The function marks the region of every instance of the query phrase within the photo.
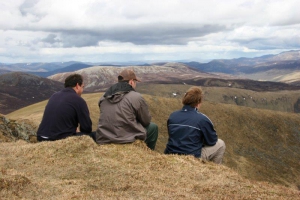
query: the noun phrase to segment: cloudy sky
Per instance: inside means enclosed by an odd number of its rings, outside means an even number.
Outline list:
[[[67,61],[102,62],[151,61],[174,61],[183,60],[206,61],[213,59],[225,58],[252,57],[268,54],[275,54],[283,51],[300,49],[300,16],[299,12],[300,0],[150,0],[9,0],[0,0],[0,63],[25,62],[56,62]]]

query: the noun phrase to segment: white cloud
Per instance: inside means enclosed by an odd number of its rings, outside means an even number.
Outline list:
[[[76,60],[80,59],[97,62],[100,54],[101,59],[112,59],[112,61],[151,59],[155,60],[162,59],[200,59],[226,58],[267,54],[271,52],[279,53],[280,51],[300,48],[300,16],[298,12],[298,0],[228,0],[224,1],[214,0],[209,1],[203,0],[154,0],[150,1],[142,0],[42,0],[16,0],[12,1],[0,0],[0,54],[1,62],[15,62],[16,59],[29,61],[33,62],[37,60],[51,61],[55,60],[59,61],[67,59]]]

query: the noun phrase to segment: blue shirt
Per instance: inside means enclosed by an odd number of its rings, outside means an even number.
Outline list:
[[[193,155],[196,157],[201,157],[201,150],[204,145],[211,146],[215,145],[218,139],[217,133],[214,129],[213,124],[209,118],[205,115],[197,111],[197,109],[186,104],[181,110],[173,112],[170,116],[167,123],[168,127],[168,131],[169,137],[168,142],[166,146],[165,153],[168,154],[178,154]]]

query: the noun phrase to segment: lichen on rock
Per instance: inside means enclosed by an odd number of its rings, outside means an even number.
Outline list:
[[[9,119],[4,116],[0,114],[0,142],[10,142],[15,141],[20,139],[24,140],[28,142],[32,142],[33,143],[37,141],[36,138],[36,127],[31,124],[28,120],[24,121],[18,121]]]

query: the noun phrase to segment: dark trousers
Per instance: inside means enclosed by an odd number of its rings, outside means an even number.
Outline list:
[[[145,129],[146,129],[147,133],[147,134],[145,142],[148,147],[153,150],[155,149],[156,144],[158,136],[158,126],[155,124],[151,122]]]

